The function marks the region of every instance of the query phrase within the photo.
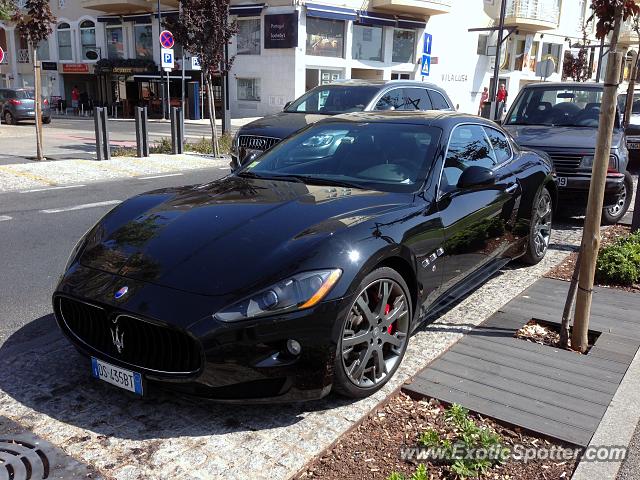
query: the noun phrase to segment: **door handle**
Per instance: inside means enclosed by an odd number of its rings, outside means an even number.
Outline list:
[[[518,183],[514,183],[505,188],[505,192],[509,194],[511,194],[515,193],[518,187]]]

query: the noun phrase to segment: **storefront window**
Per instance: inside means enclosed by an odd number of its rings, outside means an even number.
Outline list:
[[[96,51],[96,45],[95,22],[88,20],[86,20],[80,23],[80,31],[82,50],[82,59],[85,60],[87,59],[86,54],[89,51]]]
[[[5,30],[1,27],[0,28],[0,48],[1,48],[6,52],[8,51],[7,46],[7,41],[6,34]],[[0,63],[8,63],[8,55],[5,55],[3,61]]]
[[[109,59],[120,59],[124,58],[124,39],[123,30],[122,26],[109,26],[106,28],[107,42],[107,55]]]
[[[343,58],[344,54],[344,38],[345,22],[340,20],[331,20],[312,17],[307,17],[307,23],[306,27],[307,35],[306,54],[311,55]]]
[[[260,19],[239,19],[237,22],[238,29],[237,38],[237,55],[259,55],[261,50],[261,37],[260,33],[261,21]]]
[[[47,38],[39,43],[36,50],[37,50],[37,56],[38,60],[42,61],[46,61],[50,60],[50,57],[49,42]]]
[[[58,52],[60,62],[61,61],[69,61],[73,60],[72,44],[71,37],[71,31],[69,23],[60,23],[57,28]]]
[[[375,26],[367,26],[354,24],[353,29],[353,42],[352,57],[355,59],[364,60],[383,61],[383,28]]]
[[[394,29],[392,62],[412,63],[414,59],[415,43],[415,30]]]
[[[538,54],[539,48],[539,41],[538,43],[537,41],[532,43],[531,49],[529,53],[528,60],[528,67],[531,72],[535,73]]]
[[[237,97],[239,101],[260,101],[260,79],[256,78],[239,78],[237,81]]]
[[[515,61],[514,70],[518,71],[522,71],[524,63],[525,45],[525,40],[517,39],[516,44]]]
[[[136,58],[143,59],[149,59],[153,58],[153,50],[152,25],[135,25],[135,40]]]
[[[555,71],[556,73],[560,72],[560,57],[562,50],[562,44],[543,43],[541,55],[541,60],[553,59],[555,66]]]

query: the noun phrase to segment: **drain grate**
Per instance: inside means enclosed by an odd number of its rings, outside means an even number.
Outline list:
[[[17,480],[48,479],[50,470],[49,460],[44,452],[38,446],[24,441],[12,439],[4,439],[0,438],[0,480]]]
[[[43,440],[8,418],[0,416],[0,480],[76,480],[81,478],[90,479],[98,479],[102,477],[90,467],[78,462],[53,445]]]

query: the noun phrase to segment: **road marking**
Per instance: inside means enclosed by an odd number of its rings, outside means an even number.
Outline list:
[[[24,190],[19,192],[20,193],[30,193],[46,191],[54,190],[69,189],[83,187],[87,186],[82,184],[80,185],[75,185],[61,186],[42,188]]]
[[[171,174],[165,174],[155,175],[143,177],[138,177],[136,178],[144,180],[162,178],[168,177],[181,176],[184,174],[182,173],[173,173]]]
[[[12,217],[5,215],[0,215],[0,222],[5,221],[12,220]]]
[[[41,210],[42,213],[57,213],[78,210],[90,208],[114,205],[121,203],[121,200],[112,200],[108,201],[77,205],[68,207],[64,207],[55,209],[49,209]]]

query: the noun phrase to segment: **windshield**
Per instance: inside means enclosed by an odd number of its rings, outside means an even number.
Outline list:
[[[632,110],[632,114],[640,114],[640,93],[634,93],[633,98]],[[627,94],[622,94],[618,96],[618,107],[619,111],[624,112],[627,96]]]
[[[518,97],[508,113],[506,124],[511,125],[539,125],[589,127],[598,127],[598,120],[603,92],[602,88],[576,87],[550,87],[548,88],[525,88]]]
[[[290,104],[284,111],[289,112],[334,115],[344,113],[363,111],[380,89],[374,86],[365,86],[329,85],[314,88]]]
[[[241,170],[238,175],[272,178],[292,179],[309,183],[345,186],[391,192],[414,192],[422,185],[434,160],[434,155],[441,133],[440,129],[421,125],[377,122],[372,123],[332,122],[317,124],[278,144]]]

